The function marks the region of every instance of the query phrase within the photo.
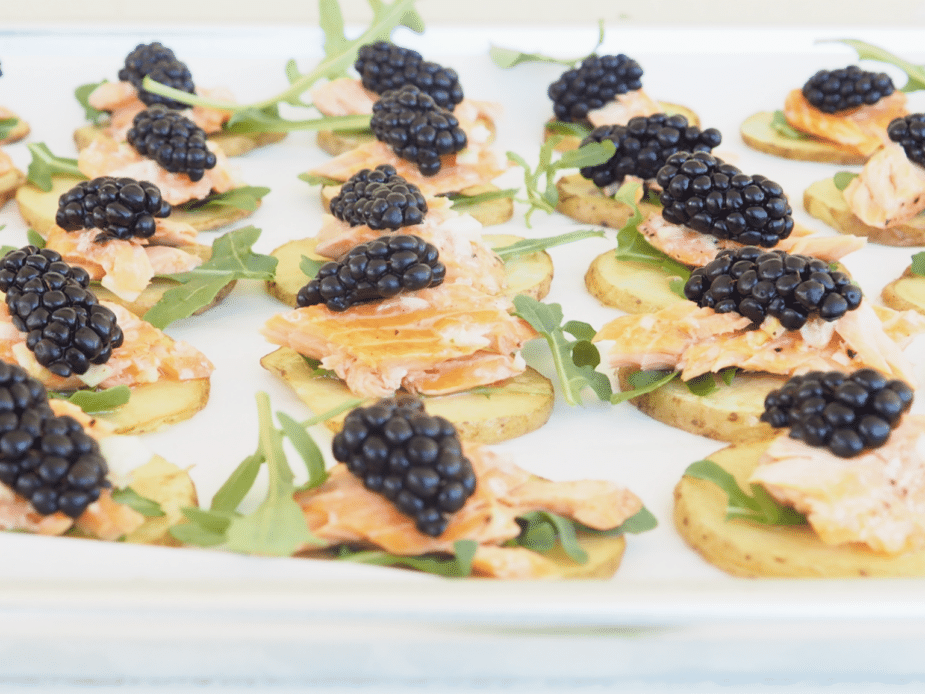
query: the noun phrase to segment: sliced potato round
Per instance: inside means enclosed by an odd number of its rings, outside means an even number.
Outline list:
[[[925,215],[921,214],[902,224],[881,229],[867,225],[857,218],[848,206],[841,191],[837,188],[833,179],[829,178],[811,184],[804,192],[803,203],[804,207],[809,214],[821,220],[841,233],[867,237],[870,242],[892,246],[912,246],[925,245]]]
[[[652,313],[684,300],[670,289],[671,277],[659,268],[645,263],[621,261],[616,258],[615,251],[611,250],[600,255],[592,262],[585,276],[585,283],[589,292],[605,305],[617,308],[631,314]]]
[[[240,156],[256,148],[279,142],[286,138],[286,133],[232,133],[223,131],[208,135],[208,140],[220,146],[223,152],[230,157]],[[74,131],[74,141],[78,151],[83,150],[99,137],[110,137],[105,133],[106,128],[102,125],[87,124]]]
[[[4,174],[0,175],[0,208],[15,196],[18,189],[26,183],[26,175],[21,171],[15,168],[13,168]]]
[[[181,510],[187,507],[198,507],[198,499],[194,484],[188,473],[156,454],[149,462],[135,469],[132,474],[131,488],[138,494],[159,504],[164,515],[147,518],[142,526],[125,537],[125,541],[130,543],[180,546],[181,543],[172,537],[169,532],[170,528],[186,519]]]
[[[5,138],[0,139],[0,145],[15,143],[25,138],[30,133],[31,129],[27,122],[12,112],[8,112],[2,116],[4,118],[13,117],[17,118],[17,123]],[[0,109],[4,111],[7,109]]]
[[[881,299],[885,305],[898,311],[913,310],[925,314],[925,277],[912,273],[910,265],[900,277],[886,285],[882,291]]]
[[[726,521],[726,494],[713,483],[685,476],[676,486],[674,516],[676,528],[686,542],[712,564],[734,575],[752,577],[838,578],[855,577],[925,577],[925,550],[894,556],[877,553],[859,544],[836,546],[825,545],[809,526],[766,526],[742,520]],[[743,489],[748,489],[748,481],[769,441],[730,446],[708,457],[732,474]]]
[[[591,181],[576,173],[559,178],[556,183],[559,198],[556,209],[563,214],[579,222],[618,229],[623,227],[632,214],[630,207],[607,195]],[[640,210],[644,213],[654,212],[656,208],[642,203]]]
[[[315,253],[317,239],[310,238],[287,242],[271,253],[278,261],[275,273],[275,279],[266,283],[268,293],[289,306],[295,307],[298,292],[307,283],[307,278],[299,267],[302,255],[314,260],[325,261],[331,260]],[[506,295],[513,296],[520,294],[526,294],[539,300],[548,294],[553,275],[553,267],[551,258],[546,251],[529,255],[506,263]],[[520,241],[522,237],[511,235],[485,235],[484,239],[491,247],[501,247]]]
[[[454,423],[461,438],[484,443],[497,443],[518,437],[539,428],[549,419],[554,403],[554,392],[550,381],[529,367],[525,373],[498,384],[473,391],[425,398],[425,407],[430,414],[442,416]],[[262,366],[285,381],[294,389],[299,398],[317,413],[323,413],[355,397],[340,379],[330,376],[317,376],[301,355],[289,348],[281,348],[261,358]],[[326,425],[333,431],[340,431],[346,412],[327,421]]]
[[[718,388],[706,396],[695,395],[677,379],[650,393],[638,396],[629,401],[641,411],[659,421],[691,433],[723,441],[734,442],[756,441],[774,436],[774,429],[759,419],[764,410],[764,399],[770,391],[782,387],[786,381],[784,377],[767,374],[747,373],[739,372],[728,387],[717,377]],[[621,390],[632,390],[628,378],[633,371],[624,367],[616,372]]]
[[[133,387],[129,401],[115,410],[98,415],[99,419],[104,420],[114,427],[116,434],[139,434],[152,432],[174,423],[188,419],[202,409],[208,401],[210,389],[210,378],[200,378],[185,381],[169,380],[165,379],[157,382]]]
[[[837,144],[809,135],[802,139],[789,138],[781,134],[771,126],[774,112],[759,112],[747,118],[740,127],[740,133],[745,144],[761,152],[793,160],[850,165],[863,165],[868,157],[840,148]]]
[[[16,198],[21,214],[29,226],[44,237],[54,224],[59,197],[85,179],[60,175],[52,177],[52,189],[47,192],[28,182],[17,190]],[[174,208],[170,218],[174,220],[188,223],[198,231],[207,231],[221,228],[251,215],[252,212],[231,207],[206,207],[188,211],[178,208]]]

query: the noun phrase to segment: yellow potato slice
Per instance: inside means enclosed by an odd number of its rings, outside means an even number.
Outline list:
[[[774,112],[759,112],[747,118],[740,127],[740,133],[745,144],[761,152],[793,160],[850,165],[863,165],[868,157],[840,148],[837,144],[809,135],[802,139],[789,138],[781,134],[770,125],[774,116]]]
[[[5,118],[10,117],[15,117],[18,121],[6,137],[0,140],[0,145],[15,143],[25,138],[30,133],[31,129],[28,123],[14,113],[10,112],[1,117]],[[1,112],[6,109],[0,109]]]
[[[286,138],[286,133],[231,133],[224,131],[208,135],[208,140],[220,146],[223,152],[230,157],[236,157],[247,153],[256,148],[279,142]],[[83,150],[99,137],[109,137],[105,133],[105,126],[88,124],[77,129],[74,133],[74,141],[78,151]]]
[[[331,260],[315,254],[316,238],[310,238],[288,242],[271,253],[278,261],[274,280],[266,282],[267,292],[289,306],[295,307],[298,292],[308,281],[299,266],[302,256],[306,256],[314,260],[326,261]],[[539,300],[548,294],[553,276],[553,267],[551,257],[545,252],[539,252],[509,262],[505,265],[507,294],[511,296],[526,294]],[[494,248],[510,245],[523,238],[512,235],[484,235],[485,241]]]
[[[159,504],[165,515],[156,517],[147,518],[143,525],[125,537],[125,541],[130,543],[175,546],[182,544],[169,534],[169,529],[185,519],[181,509],[198,506],[198,499],[194,484],[188,473],[156,454],[151,460],[133,471],[131,487],[136,493]]]
[[[774,435],[774,429],[759,419],[764,410],[764,399],[769,392],[783,386],[786,381],[784,377],[765,374],[739,372],[728,387],[717,377],[718,388],[706,396],[695,395],[677,379],[650,393],[638,396],[629,401],[641,411],[659,421],[691,433],[727,442],[741,442],[765,439]],[[621,390],[631,390],[628,378],[633,370],[625,368],[617,370],[617,377]]]
[[[556,209],[563,214],[579,222],[618,229],[624,226],[632,214],[630,207],[607,195],[591,181],[585,178],[579,172],[559,178],[556,183],[559,199]],[[659,213],[658,207],[642,203],[639,207],[644,215]]]
[[[425,407],[430,414],[442,416],[454,423],[462,439],[488,443],[497,443],[521,436],[542,426],[551,415],[554,399],[552,384],[535,370],[529,368],[525,373],[496,385],[470,392],[425,398]],[[316,413],[323,413],[355,397],[342,381],[335,377],[313,375],[312,369],[301,355],[289,348],[280,348],[260,359],[262,366],[285,381],[293,388],[300,399]],[[326,425],[333,431],[340,431],[346,412],[327,421]]]
[[[675,489],[674,519],[678,531],[687,543],[712,564],[734,575],[750,577],[838,578],[855,577],[925,577],[925,550],[894,556],[877,553],[862,545],[829,546],[821,542],[809,526],[765,526],[747,521],[725,519],[727,502],[726,494],[713,483],[689,477],[683,477]],[[765,441],[730,446],[708,457],[732,474],[743,489],[749,490],[748,479],[769,442]]]
[[[885,305],[898,311],[913,310],[925,314],[925,277],[912,273],[910,265],[900,277],[886,285],[882,291],[881,299]]]
[[[671,277],[660,269],[646,263],[621,261],[617,260],[614,249],[597,256],[591,264],[585,276],[585,283],[589,292],[603,304],[633,314],[652,313],[684,300],[670,289]]]
[[[129,402],[112,411],[97,415],[98,418],[110,424],[118,434],[140,434],[156,431],[168,425],[188,419],[202,409],[208,401],[210,390],[210,378],[200,378],[185,381],[169,380],[165,379],[154,383],[133,386]]]
[[[20,170],[14,168],[0,176],[0,208],[15,196],[17,191],[26,181],[26,175]]]
[[[690,126],[700,126],[700,121],[698,115],[692,110],[684,106],[667,102],[658,101],[659,106],[662,108],[662,112],[668,115],[681,115],[686,117]],[[576,135],[564,135],[563,140],[555,147],[556,151],[562,152],[577,149],[580,145],[583,138]],[[550,120],[544,129],[544,141],[555,135],[562,135],[549,126],[555,121]],[[589,127],[587,123],[584,124]]]
[[[53,176],[52,181],[52,188],[48,193],[28,182],[17,190],[16,199],[21,213],[27,224],[43,237],[47,235],[54,223],[60,197],[84,179],[68,176]],[[228,207],[215,207],[186,211],[175,207],[170,218],[177,221],[189,223],[196,231],[206,231],[220,228],[252,215],[251,211]]]

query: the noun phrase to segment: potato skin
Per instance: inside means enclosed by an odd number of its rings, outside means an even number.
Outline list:
[[[18,189],[26,183],[26,175],[21,171],[13,167],[10,171],[0,176],[0,208],[10,200],[14,198]]]
[[[868,160],[865,156],[839,148],[836,144],[811,136],[804,139],[792,139],[779,134],[771,125],[774,112],[759,112],[747,118],[740,127],[740,134],[745,144],[754,149],[772,155],[793,160],[849,165],[862,165]]]

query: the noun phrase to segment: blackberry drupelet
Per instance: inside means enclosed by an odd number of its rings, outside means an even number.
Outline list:
[[[214,168],[217,162],[216,155],[206,146],[206,133],[191,120],[161,105],[154,105],[136,115],[126,136],[129,143],[140,154],[154,160],[167,171],[173,173],[185,173],[191,181],[199,181],[204,176],[204,170]]]
[[[94,240],[101,243],[111,239],[149,238],[156,232],[155,217],[168,217],[172,208],[161,196],[160,190],[153,183],[127,178],[100,177],[89,181],[82,181],[60,197],[55,222],[60,228],[70,231],[95,228],[101,230]]]
[[[871,105],[894,92],[895,88],[891,79],[886,73],[875,73],[863,71],[855,65],[835,70],[820,70],[805,83],[801,92],[810,104],[824,113],[832,114],[857,108],[864,105]]]
[[[414,85],[432,97],[439,107],[452,111],[463,99],[463,91],[455,71],[430,61],[424,61],[421,55],[415,51],[383,41],[361,46],[354,67],[360,75],[363,86],[367,89],[381,95],[390,90],[400,88],[406,84]]]
[[[663,113],[649,116],[638,116],[630,119],[627,125],[607,125],[596,128],[582,140],[581,145],[609,140],[614,143],[616,150],[612,158],[601,164],[580,169],[581,175],[601,188],[622,180],[626,176],[630,175],[653,180],[670,155],[680,151],[691,152],[701,151],[709,152],[721,143],[722,135],[715,127],[705,130],[689,125],[686,117],[679,115],[669,116]]]
[[[303,286],[297,296],[297,307],[304,307],[324,303],[329,310],[341,312],[355,305],[392,297],[403,291],[414,291],[442,284],[447,268],[439,261],[436,247],[414,235],[391,235],[354,247],[341,260],[328,262],[321,266],[316,277]]]
[[[191,94],[196,93],[191,74],[186,65],[178,60],[172,50],[157,42],[149,44],[140,44],[126,57],[125,64],[118,74],[120,80],[129,82],[138,90],[141,101],[147,105],[162,104],[168,108],[181,110],[189,107],[187,105],[165,97],[142,90],[142,83],[145,77],[150,75],[152,79],[160,83]]]
[[[768,394],[761,420],[775,427],[790,427],[790,437],[815,447],[826,447],[837,456],[847,458],[856,456],[866,449],[882,446],[911,405],[914,395],[912,389],[901,380],[889,380],[875,369],[862,369],[850,374],[839,372],[812,372],[789,379],[783,387]]]
[[[363,480],[364,486],[371,491],[384,495],[404,514],[414,519],[418,531],[436,538],[444,532],[452,514],[461,509],[476,488],[476,478],[470,461],[464,456],[455,427],[447,419],[426,414],[420,400],[410,395],[397,395],[392,398],[383,399],[371,406],[355,409],[345,418],[342,430],[332,440],[333,457],[346,464],[350,472]]]
[[[744,245],[771,247],[789,236],[793,229],[792,209],[780,185],[760,175],[745,175],[737,168],[706,152],[679,152],[670,156],[656,176],[656,181],[661,188],[662,216],[668,222],[688,226],[696,231],[735,241]]]
[[[925,167],[925,113],[916,113],[892,120],[887,129],[890,139],[902,146],[907,158],[914,163]]]
[[[555,117],[563,122],[579,122],[586,121],[588,112],[600,108],[621,94],[641,89],[641,78],[643,71],[637,62],[622,54],[617,55],[591,56],[584,59],[578,68],[565,71],[548,89],[548,96],[552,100]]]
[[[395,230],[401,227],[421,224],[427,212],[427,204],[418,187],[397,174],[394,166],[383,164],[372,170],[364,169],[355,174],[342,185],[340,193],[331,200],[330,206],[331,214],[352,226],[366,225],[375,230],[386,229]]]
[[[459,126],[459,121],[453,114],[439,107],[432,98],[413,85],[407,85],[399,89],[386,92],[374,105],[370,126],[377,139],[389,145],[397,156],[417,164],[422,176],[432,176],[439,172],[442,165],[441,156],[455,153],[464,149],[467,144],[467,136]]]
[[[110,358],[113,349],[123,344],[123,333],[112,310],[98,304],[95,294],[88,290],[89,276],[82,268],[69,266],[56,251],[28,246],[9,253],[0,260],[0,291],[4,291],[12,322],[18,330],[27,333],[26,346],[34,352],[37,361],[55,375],[64,377],[85,373],[92,364],[103,364]]]
[[[705,266],[694,270],[684,287],[685,297],[703,307],[713,308],[718,313],[736,312],[751,320],[755,328],[769,315],[778,319],[783,327],[789,330],[797,330],[803,327],[812,313],[827,321],[837,320],[848,311],[859,307],[862,297],[861,291],[843,272],[830,271],[827,262],[807,256],[778,251],[768,252],[753,245],[738,249],[720,251],[714,260]]]

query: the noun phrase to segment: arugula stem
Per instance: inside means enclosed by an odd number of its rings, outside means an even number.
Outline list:
[[[344,402],[337,406],[323,413],[310,418],[299,424],[301,427],[306,428],[316,425],[334,417],[345,411],[354,409],[362,404],[366,401],[361,398],[354,398]]]

